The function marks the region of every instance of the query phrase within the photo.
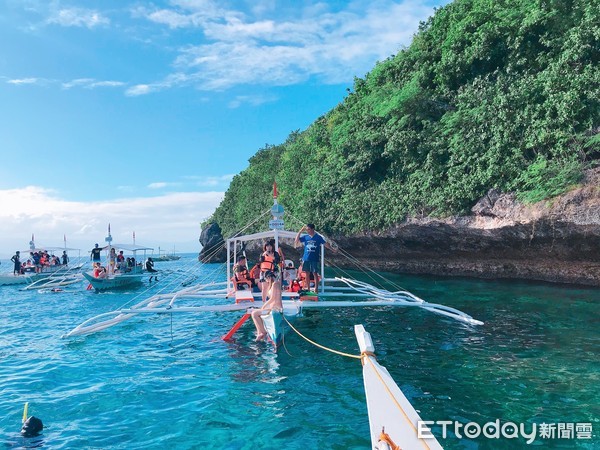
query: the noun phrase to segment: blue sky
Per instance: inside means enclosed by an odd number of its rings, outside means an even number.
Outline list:
[[[133,230],[139,242],[152,246],[197,252],[199,224],[215,210],[233,175],[246,168],[250,157],[265,144],[281,144],[292,130],[302,129],[343,100],[355,76],[363,77],[376,63],[408,45],[421,20],[425,20],[439,3],[411,1],[222,1],[200,0],[140,1],[113,0],[3,0],[0,5],[0,256],[6,256],[27,244],[33,232],[41,245],[61,245],[66,233],[69,245],[87,250],[104,238],[109,221],[115,240],[129,242]]]

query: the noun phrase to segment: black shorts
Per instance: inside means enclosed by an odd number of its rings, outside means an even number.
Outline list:
[[[302,271],[304,272],[317,273],[320,271],[319,266],[319,262],[317,261],[304,261],[302,265]]]

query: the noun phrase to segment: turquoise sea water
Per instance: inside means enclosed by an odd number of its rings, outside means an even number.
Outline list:
[[[235,342],[225,343],[219,339],[240,316],[232,313],[210,313],[202,315],[152,316],[128,322],[92,336],[66,339],[60,337],[85,319],[120,306],[149,289],[147,285],[136,290],[97,294],[86,290],[83,282],[60,293],[21,292],[18,287],[0,286],[0,447],[39,447],[53,449],[117,448],[122,449],[367,449],[371,447],[360,363],[313,347],[290,331],[286,336],[285,347],[276,354],[266,343],[253,343],[253,327],[248,323],[237,333]],[[373,308],[308,311],[293,324],[316,342],[349,353],[359,353],[352,326],[361,322],[373,336],[380,363],[387,368],[424,419],[484,423],[495,421],[531,424],[592,423],[592,439],[536,439],[532,446],[547,448],[600,448],[600,334],[600,290],[519,282],[491,282],[385,274],[388,278],[427,300],[455,307],[486,323],[473,328],[417,308]],[[529,448],[524,439],[459,439],[451,433],[439,442],[447,449],[502,449]],[[42,418],[46,428],[43,435],[32,440],[19,437],[24,402],[29,402],[29,414]],[[192,256],[178,262],[156,263],[163,271],[195,264]],[[148,290],[147,295],[177,279],[176,272]],[[205,266],[204,272],[218,270],[213,266]],[[433,432],[441,437],[439,425]]]

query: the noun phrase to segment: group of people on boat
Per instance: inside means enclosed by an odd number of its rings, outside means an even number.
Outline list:
[[[16,251],[11,260],[14,265],[13,275],[20,275],[28,273],[39,273],[43,272],[45,268],[61,266],[68,266],[69,258],[65,250],[61,257],[49,253],[45,250],[36,251],[30,251],[29,257],[26,261],[22,261],[20,251]]]
[[[285,259],[281,248],[275,249],[275,243],[274,239],[265,242],[258,263],[248,270],[247,257],[243,254],[238,260],[233,269],[233,282],[236,290],[247,289],[255,291],[261,290],[263,304],[261,308],[252,311],[252,318],[257,329],[257,341],[262,340],[266,337],[266,331],[260,317],[266,310],[282,310],[282,291],[303,292],[313,289],[316,295],[318,293],[320,277],[319,270],[321,251],[320,253],[321,244],[336,252],[320,234],[316,232],[314,224],[310,223],[301,228],[297,233],[294,243],[295,247],[304,245],[304,251],[299,267],[295,268],[293,262]]]

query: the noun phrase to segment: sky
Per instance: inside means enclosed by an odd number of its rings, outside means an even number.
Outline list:
[[[298,1],[258,0],[236,1],[189,0],[135,1],[121,0],[3,0],[0,4],[0,258],[28,248],[32,233],[38,246],[64,246],[65,236],[68,246],[88,251],[106,236],[109,222],[114,242],[131,243],[134,231],[137,243],[177,251],[198,252],[200,225],[217,208],[233,176],[248,167],[248,159],[264,146],[281,144],[292,131],[306,129],[311,123],[343,101],[355,77],[363,77],[378,62],[408,46],[421,21],[426,20],[442,2],[432,0]]]

